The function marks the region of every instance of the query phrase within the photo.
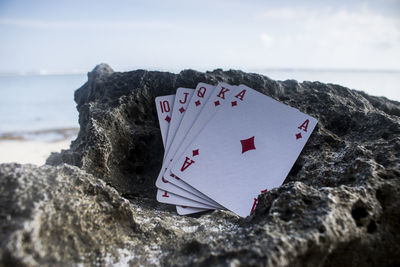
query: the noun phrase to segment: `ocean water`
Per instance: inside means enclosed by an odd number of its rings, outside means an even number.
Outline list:
[[[393,100],[400,101],[400,71],[354,71],[342,70],[344,71],[337,70],[333,71],[313,70],[281,70],[268,69],[256,71],[265,75],[272,79],[281,80],[293,79],[299,81],[321,81],[319,82],[338,84],[353,89],[359,90],[375,96],[383,96]]]
[[[41,131],[49,134],[52,132],[47,130],[74,128],[79,127],[78,122],[78,114],[74,100],[74,91],[85,83],[87,79],[86,74],[76,74],[72,75],[0,75],[0,135],[5,133],[16,132],[29,132],[24,135],[29,136],[30,132]],[[300,81],[319,81],[340,84],[353,89],[362,90],[370,94],[378,96],[385,96],[394,100],[400,101],[400,72],[323,71],[280,70],[269,69],[254,71],[264,74],[273,79],[281,80],[292,79]]]
[[[39,131],[54,129],[71,128],[78,128],[78,114],[74,100],[74,91],[86,82],[87,78],[86,74],[79,74],[77,75],[0,75],[0,133]]]

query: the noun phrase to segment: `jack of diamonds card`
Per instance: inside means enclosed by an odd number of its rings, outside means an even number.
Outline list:
[[[194,92],[194,89],[184,88],[178,88],[176,92],[175,99],[173,105],[172,113],[171,118],[169,125],[166,143],[165,148],[165,154],[167,154],[169,150],[169,148],[173,141],[176,133],[185,114],[186,109],[189,103]]]

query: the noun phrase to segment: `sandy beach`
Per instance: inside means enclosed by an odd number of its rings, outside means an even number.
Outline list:
[[[24,163],[29,163],[37,165],[43,165],[51,152],[56,152],[69,148],[70,140],[62,140],[64,141],[51,142],[29,141],[0,141],[0,163],[7,163],[11,162]]]
[[[31,132],[9,133],[0,135],[0,163],[8,163],[12,162],[23,163],[31,163],[39,166],[44,164],[51,152],[58,152],[64,149],[68,149],[70,145],[71,141],[75,139],[78,129],[74,128],[69,128],[67,129],[56,129]]]

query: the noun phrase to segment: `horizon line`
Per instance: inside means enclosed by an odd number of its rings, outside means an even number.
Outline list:
[[[203,72],[209,71],[213,71],[219,69],[226,71],[233,70],[238,70],[246,72],[264,72],[268,71],[275,72],[334,72],[375,73],[400,73],[400,69],[382,69],[360,68],[308,68],[286,67],[268,67],[262,68],[258,67],[254,68],[245,68],[241,69],[233,67],[229,68],[220,68],[218,67],[211,70],[206,70]],[[0,72],[0,76],[41,76],[72,75],[88,74],[92,69],[88,71],[79,70],[63,71],[35,70],[36,71],[6,71]],[[159,71],[177,73],[184,70],[192,69],[197,71],[197,68],[183,68],[177,72],[172,69],[151,67],[143,68],[135,67],[137,68],[123,68],[120,70],[113,70],[116,72],[125,72],[139,70]]]

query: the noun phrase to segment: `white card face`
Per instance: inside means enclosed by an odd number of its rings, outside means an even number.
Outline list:
[[[187,133],[190,129],[208,100],[215,88],[215,86],[210,85],[203,83],[199,83],[197,86],[193,96],[185,112],[185,114],[181,122],[170,147],[164,159],[163,167],[161,170],[156,182],[156,185],[159,189],[190,198],[186,195],[188,192],[184,195],[183,194],[182,189],[178,188],[167,181],[164,174],[166,166],[168,166],[170,162],[173,158],[177,149],[179,148]],[[216,204],[211,201],[208,203],[207,197],[197,191],[197,195],[195,194],[191,199],[198,201],[199,197],[203,198],[203,203],[211,205]]]
[[[167,154],[164,161],[168,162],[171,160],[180,146],[186,135],[189,131],[193,125],[204,106],[215,88],[215,86],[203,83],[199,83],[197,86],[188,106],[187,107],[181,122],[173,140],[170,146]]]
[[[179,186],[176,185],[163,179],[163,183],[166,183],[170,191],[168,192],[171,192],[175,194],[184,196],[184,194],[182,194],[182,192],[186,194],[188,193],[195,197],[187,197],[192,199],[215,207],[219,209],[226,209],[212,199],[202,193],[188,184],[180,180],[178,177],[175,176],[170,178],[171,181],[175,180],[175,179],[180,181]],[[199,198],[200,200],[197,199]]]
[[[165,155],[167,154],[170,146],[173,140],[181,122],[182,118],[183,118],[188,105],[194,92],[194,89],[182,88],[178,88],[176,94],[173,107],[171,119],[168,131],[168,137],[166,141],[165,151]]]
[[[257,204],[257,197],[261,192],[280,186],[286,177],[317,123],[316,119],[245,86],[241,85],[238,93],[232,96],[228,103],[215,115],[185,151],[180,158],[174,161],[172,172],[189,184],[228,209],[243,217],[248,216]]]
[[[203,209],[190,207],[184,206],[176,206],[177,213],[180,215],[187,215],[196,213],[201,212],[208,210],[209,209]]]
[[[207,102],[190,129],[186,134],[183,141],[182,141],[177,150],[171,159],[172,161],[175,156],[180,156],[186,148],[193,140],[205,126],[216,113],[217,111],[221,109],[225,102],[225,101],[230,95],[232,91],[237,90],[237,86],[232,86],[228,84],[224,83],[219,83],[214,90],[211,95],[208,102]]]
[[[159,123],[161,132],[162,139],[164,147],[165,149],[168,132],[169,127],[171,119],[173,106],[175,97],[175,95],[169,95],[165,96],[160,96],[155,98],[155,101],[158,118]]]
[[[166,191],[161,190],[157,190],[157,200],[162,199],[162,203],[184,206],[189,206],[194,208],[207,209],[216,209],[213,207],[205,204],[189,199],[182,197]]]
[[[218,204],[193,194],[180,188],[179,187],[175,189],[176,186],[172,184],[169,184],[170,191],[165,190],[158,188],[157,199],[159,202],[164,203],[179,205],[185,205],[187,206],[191,204],[189,203],[183,203],[184,200],[175,203],[165,192],[170,193],[174,194],[172,195],[177,195],[186,199],[189,199],[206,205],[214,208],[214,209],[218,208],[219,209],[221,208]],[[165,193],[160,193],[163,192]]]
[[[190,128],[198,114],[198,110],[203,107],[209,97],[214,86],[208,85],[200,82],[195,91],[195,99],[192,95],[194,90],[185,88],[178,88],[176,96],[176,100],[171,117],[170,126],[168,134],[169,137],[166,142],[169,147],[165,151],[167,156],[174,142],[171,138],[175,140],[175,147],[177,142],[179,142],[179,136],[184,136],[185,129]],[[165,184],[167,185],[160,189],[174,194],[172,198],[158,189],[157,198],[158,202],[180,205],[191,205],[191,202],[184,202],[188,198],[206,205],[207,207],[218,208],[222,208],[213,201],[209,201],[205,196],[200,193],[199,194],[202,198],[198,196],[189,194],[191,193],[171,184]],[[183,198],[174,197],[176,195],[183,197]],[[162,182],[162,175],[160,179]],[[164,163],[165,161],[165,155],[164,157]],[[175,202],[174,200],[179,200]]]
[[[168,133],[169,125],[171,120],[172,114],[172,109],[175,97],[175,95],[169,95],[167,96],[160,96],[155,99],[157,112],[159,121],[162,138],[164,146],[165,148]],[[183,206],[177,206],[177,210],[178,214],[183,215],[191,214],[201,212],[208,209]],[[186,191],[180,189],[180,195],[184,197],[190,194]],[[168,194],[162,193],[162,191],[158,192],[159,197],[170,197]],[[202,200],[196,196],[195,196],[194,200]],[[182,199],[178,198],[180,202],[178,203],[182,203]],[[216,207],[220,208],[216,204],[215,208]]]
[[[178,129],[182,119],[189,104],[191,98],[194,92],[194,89],[182,88],[178,88],[175,97],[172,110],[171,118],[169,124],[168,132],[166,141],[164,157],[168,152],[168,148],[171,144],[174,137]],[[157,196],[162,195],[161,191],[157,189]],[[163,131],[163,129],[160,130]]]
[[[238,90],[239,90],[238,86],[232,86],[228,84],[224,83],[219,83],[213,93],[203,110],[201,112],[197,119],[181,144],[179,148],[174,157],[175,158],[179,158],[188,146],[206,125],[211,119],[223,106],[228,98]],[[167,168],[166,172],[164,176],[166,180],[170,182],[183,189],[198,195],[198,191],[180,179],[172,178],[176,176],[173,176],[171,171],[172,163]],[[207,199],[210,200],[210,198]]]
[[[171,118],[172,109],[174,98],[175,100],[175,95],[170,95],[166,96],[160,96],[155,99],[156,104],[159,123],[164,146],[165,146],[165,140],[167,136],[168,132],[169,125]],[[191,214],[196,213],[207,210],[208,209],[203,209],[191,207],[183,206],[177,206],[177,210],[178,214],[183,215]],[[183,192],[180,195],[184,197],[189,194],[187,191],[181,190]],[[169,197],[165,192],[160,197]]]

